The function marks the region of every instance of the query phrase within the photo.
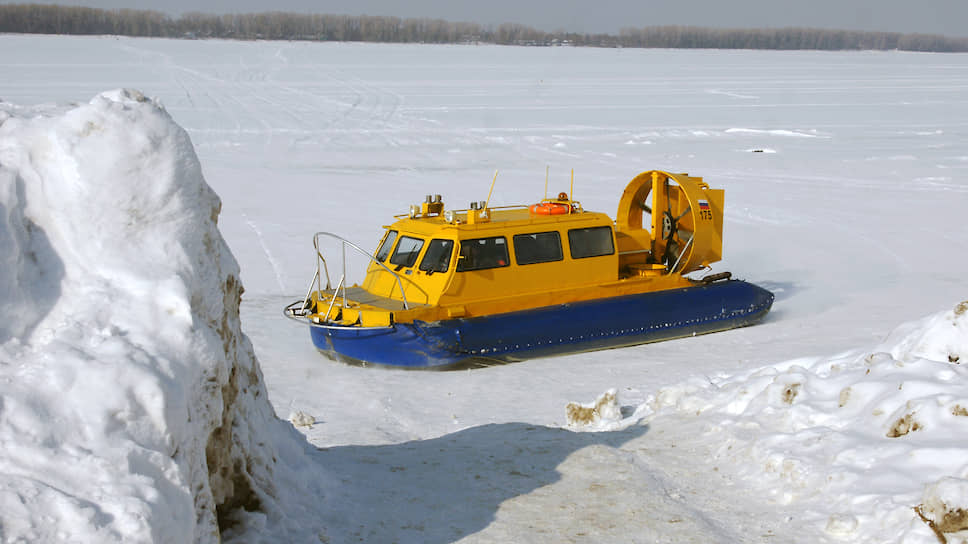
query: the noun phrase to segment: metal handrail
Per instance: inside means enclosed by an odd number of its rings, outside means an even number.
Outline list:
[[[527,205],[506,205],[502,206],[489,206],[488,210],[511,210],[513,209],[526,210],[530,207]],[[460,209],[454,208],[456,209],[448,210],[457,213],[465,213],[473,211],[479,211],[472,208]],[[410,214],[398,214],[392,217],[399,219],[409,218]],[[579,202],[575,201],[573,202],[577,203]]]
[[[341,242],[342,256],[342,274],[340,283],[343,287],[343,307],[346,307],[346,292],[345,285],[342,285],[346,275],[346,266],[345,249],[347,245],[376,264],[393,276],[397,283],[403,304],[405,310],[409,310],[409,304],[406,298],[402,280],[399,275],[394,272],[368,252],[346,239],[338,235],[327,232],[318,232],[314,234],[313,241],[317,256],[316,274],[315,278],[317,285],[317,297],[321,298],[322,291],[321,284],[321,278],[319,272],[319,263],[322,262],[327,280],[327,289],[330,289],[330,280],[328,270],[325,259],[320,252],[318,240],[319,236],[326,236],[337,240]],[[339,288],[337,286],[337,291],[333,293],[334,301],[338,294]]]
[[[305,315],[305,310],[307,309],[309,300],[313,289],[313,285],[315,284],[317,279],[319,275],[318,267],[307,289],[307,292],[303,300],[302,305],[300,308],[302,315]]]
[[[318,244],[318,239],[316,235],[314,235],[313,242],[315,251],[317,258],[316,276],[315,276],[313,281],[315,282],[315,279],[319,277],[319,262],[322,262],[327,281],[326,284],[326,290],[331,289],[331,281],[329,275],[327,262],[320,252]],[[345,270],[345,264],[344,267]]]
[[[331,313],[333,307],[336,301],[337,295],[341,286],[343,289],[344,297],[343,295],[344,302],[342,307],[345,308],[345,285],[344,287],[345,276],[341,276],[339,283],[328,307],[324,319],[328,320]]]
[[[672,267],[669,271],[669,275],[670,274],[674,273],[683,257],[686,253],[696,236],[692,236],[688,241],[683,249],[680,253],[677,259]]]

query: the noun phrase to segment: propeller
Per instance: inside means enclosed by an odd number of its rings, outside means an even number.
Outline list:
[[[616,221],[616,231],[624,234],[622,240],[626,249],[620,260],[635,265],[643,260],[642,253],[647,253],[644,259],[647,264],[664,264],[668,273],[686,273],[721,259],[722,243],[721,216],[714,215],[717,211],[721,213],[723,198],[721,189],[710,189],[701,178],[655,170],[639,173],[628,183],[620,201]]]
[[[678,260],[680,253],[680,243],[684,248],[688,245],[693,236],[692,232],[678,227],[678,222],[691,211],[691,204],[677,216],[673,216],[672,211],[672,201],[670,197],[670,185],[667,179],[665,183],[667,210],[663,212],[662,221],[662,239],[667,241],[662,258],[662,262],[671,267]]]

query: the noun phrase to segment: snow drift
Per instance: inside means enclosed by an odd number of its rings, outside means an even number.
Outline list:
[[[968,356],[968,300],[950,310],[901,326],[876,349],[865,353],[852,352],[829,358],[797,359],[742,374],[700,379],[661,389],[626,420],[612,424],[616,429],[644,419],[652,425],[673,425],[698,429],[692,440],[713,450],[706,463],[716,471],[729,471],[748,493],[777,505],[791,505],[832,538],[858,542],[899,542],[928,544],[939,541],[960,542],[968,537],[968,459],[964,455],[964,437],[968,432],[968,368],[963,364]]]
[[[221,201],[205,182],[190,139],[160,105],[132,90],[103,93],[84,105],[23,108],[0,102],[0,449],[0,507],[5,541],[214,542],[247,532],[246,540],[282,540],[313,528],[294,526],[300,508],[292,498],[316,492],[311,475],[295,476],[307,459],[308,446],[289,424],[275,418],[250,341],[241,333],[238,310],[242,290],[238,266],[216,227]]]

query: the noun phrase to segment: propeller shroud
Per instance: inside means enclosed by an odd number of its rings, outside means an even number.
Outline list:
[[[628,183],[620,201],[616,218],[616,233],[619,244],[620,258],[627,264],[639,262],[665,265],[667,272],[685,274],[705,267],[722,259],[722,235],[724,190],[712,189],[699,177],[693,177],[683,173],[677,174],[656,170],[639,173]]]

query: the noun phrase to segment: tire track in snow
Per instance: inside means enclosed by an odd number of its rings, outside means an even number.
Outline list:
[[[279,82],[273,78],[272,72],[292,66],[280,50],[273,57],[281,64],[265,66],[262,70],[253,69],[241,58],[234,77],[213,75],[189,66],[171,63],[171,68],[189,78],[188,85],[179,80],[179,86],[204,89],[217,108],[229,118],[235,118],[236,132],[241,130],[238,120],[239,112],[260,126],[259,130],[271,138],[273,134],[287,133],[320,134],[334,130],[365,131],[370,134],[397,130],[404,125],[392,122],[398,114],[402,98],[395,93],[363,83],[359,80],[327,74],[336,87],[311,91],[296,85]],[[333,92],[350,94],[347,100],[325,95]],[[282,120],[289,127],[278,124]]]
[[[173,69],[178,67],[170,54],[154,51],[141,47],[134,46],[132,42],[121,42],[119,46],[119,50],[132,53],[144,59],[151,57],[159,59],[159,64],[164,67],[168,68],[167,72],[174,85],[178,87],[184,94],[186,100],[192,109],[198,108],[189,88],[177,75]],[[147,64],[143,59],[141,62]]]
[[[279,287],[280,293],[286,292],[283,277],[282,268],[272,254],[265,241],[263,234],[255,222],[248,218],[247,214],[241,213],[242,217],[245,222],[254,232],[262,250],[273,271]]]
[[[434,124],[424,120],[413,118],[402,106],[406,98],[384,81],[370,79],[345,67],[321,62],[316,48],[297,46],[280,47],[254,59],[240,57],[236,63],[227,64],[221,59],[210,62],[204,57],[200,59],[175,56],[129,44],[126,48],[136,55],[149,59],[168,74],[173,87],[184,93],[186,107],[195,110],[212,109],[205,126],[189,127],[190,132],[209,135],[218,140],[221,133],[229,138],[240,136],[255,137],[263,135],[266,143],[272,143],[274,138],[281,137],[294,144],[324,145],[346,139],[368,141],[368,146],[385,147],[410,146],[413,142],[400,140],[398,134],[412,129],[415,123]]]

